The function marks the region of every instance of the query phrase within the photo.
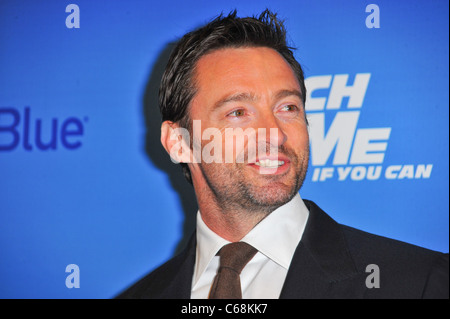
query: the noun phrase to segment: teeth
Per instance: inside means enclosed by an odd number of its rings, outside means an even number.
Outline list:
[[[264,167],[275,168],[284,164],[284,161],[279,161],[267,159],[263,160],[261,160],[255,163],[257,165],[261,167]]]

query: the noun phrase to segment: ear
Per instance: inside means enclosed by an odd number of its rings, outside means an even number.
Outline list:
[[[164,121],[161,126],[161,142],[166,151],[170,155],[171,159],[174,163],[187,163],[191,162],[191,158],[190,137],[189,131],[185,128],[180,127],[178,124],[170,121]]]

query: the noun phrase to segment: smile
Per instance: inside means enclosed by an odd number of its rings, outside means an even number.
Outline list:
[[[275,168],[279,167],[285,164],[285,162],[283,161],[266,159],[258,161],[255,163],[254,164],[260,167]]]
[[[289,159],[283,156],[282,158],[264,158],[258,159],[254,162],[249,164],[249,166],[257,170],[258,174],[269,175],[282,175],[286,174],[289,170],[291,164]]]

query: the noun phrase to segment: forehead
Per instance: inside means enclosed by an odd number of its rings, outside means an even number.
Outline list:
[[[248,48],[229,48],[217,50],[207,54],[198,60],[196,67],[195,76],[198,98],[209,98],[213,99],[225,94],[241,93],[241,92],[253,94],[257,96],[274,94],[280,90],[299,90],[300,88],[298,81],[291,67],[281,55],[276,51],[272,49],[264,47],[250,47]]]

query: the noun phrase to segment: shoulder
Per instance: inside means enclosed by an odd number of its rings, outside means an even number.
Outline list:
[[[382,295],[387,298],[396,298],[404,296],[405,291],[411,292],[411,297],[418,298],[437,298],[441,297],[448,298],[449,294],[449,254],[435,251],[397,240],[373,234],[344,225],[339,225],[345,238],[349,252],[353,259],[357,268],[361,272],[369,273],[375,269],[379,272],[380,282],[380,289],[371,291],[373,295],[389,292],[388,295]]]
[[[159,292],[163,291],[167,285],[167,284],[174,275],[179,265],[178,258],[179,260],[179,256],[173,258],[161,265],[157,268],[138,280],[115,298],[120,299],[130,299],[153,298],[158,298]]]
[[[192,276],[195,259],[195,236],[191,236],[193,237],[188,245],[183,252],[169,260],[139,280],[117,296],[116,299],[160,299],[173,298],[180,299],[189,298],[190,294]]]
[[[416,267],[421,265],[428,266],[438,259],[443,258],[448,255],[441,252],[428,249],[401,241],[369,233],[355,228],[339,224],[346,240],[350,253],[359,260],[364,261],[376,260],[388,263],[393,267],[405,267],[405,264],[415,263]]]
[[[330,246],[340,238],[342,244],[341,248],[346,250],[345,255],[350,257],[358,273],[362,274],[367,273],[366,278],[375,268],[380,280],[380,289],[368,289],[367,297],[380,298],[449,298],[449,254],[435,251],[397,240],[369,233],[355,228],[340,224],[334,220],[324,212],[314,203],[310,201],[304,201],[310,211],[310,217],[314,227],[314,236],[309,236],[317,241],[324,236],[329,237],[328,233],[334,233],[333,242],[327,241]],[[324,234],[324,225],[327,225]]]

